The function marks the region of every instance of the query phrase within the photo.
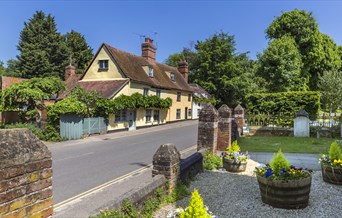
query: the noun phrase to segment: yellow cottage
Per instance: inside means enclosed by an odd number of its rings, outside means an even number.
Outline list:
[[[128,110],[128,109],[119,111],[115,114],[109,116],[108,131],[124,129],[133,130],[137,128],[161,124],[188,119],[192,119],[192,96],[193,90],[188,84],[188,63],[184,60],[180,61],[178,68],[155,62],[156,49],[151,39],[146,38],[142,46],[142,56],[138,56],[112,47],[107,44],[102,44],[95,56],[83,75],[77,83],[87,91],[96,90],[105,98],[111,99],[121,95],[121,94],[130,95],[137,92],[146,96],[151,95],[156,95],[162,98],[170,97],[173,103],[170,109],[158,109],[152,108],[148,109]]]

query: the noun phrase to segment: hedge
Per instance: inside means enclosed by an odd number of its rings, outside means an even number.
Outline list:
[[[249,114],[275,114],[279,113],[287,115],[291,115],[295,116],[298,111],[303,109],[310,114],[308,116],[316,116],[320,108],[320,93],[312,91],[306,92],[302,92],[290,92],[268,93],[264,93],[248,94],[246,97],[246,108]]]

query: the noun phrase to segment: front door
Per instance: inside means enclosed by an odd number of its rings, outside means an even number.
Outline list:
[[[188,119],[188,107],[186,107],[185,110],[185,119]]]
[[[136,116],[136,111],[134,110],[127,110],[127,119],[129,126],[129,131],[134,130],[136,130],[136,120],[135,122]]]

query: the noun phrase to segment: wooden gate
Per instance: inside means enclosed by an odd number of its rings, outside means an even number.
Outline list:
[[[81,139],[82,138],[84,134],[91,135],[89,134],[101,133],[105,133],[107,130],[107,125],[105,120],[103,117],[83,118],[73,114],[70,114],[66,115],[61,115],[60,118],[60,136],[69,140]]]
[[[107,126],[104,118],[102,117],[95,117],[93,118],[84,118],[83,121],[83,133],[88,135],[96,133],[103,133],[107,131]]]

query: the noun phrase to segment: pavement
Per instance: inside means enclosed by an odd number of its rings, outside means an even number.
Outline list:
[[[312,154],[292,153],[284,153],[285,157],[288,159],[291,164],[297,167],[308,168],[306,169],[313,170],[320,170],[320,165],[318,162],[319,154]],[[251,159],[260,163],[265,163],[263,164],[269,163],[272,158],[274,153],[266,152],[249,152]]]

